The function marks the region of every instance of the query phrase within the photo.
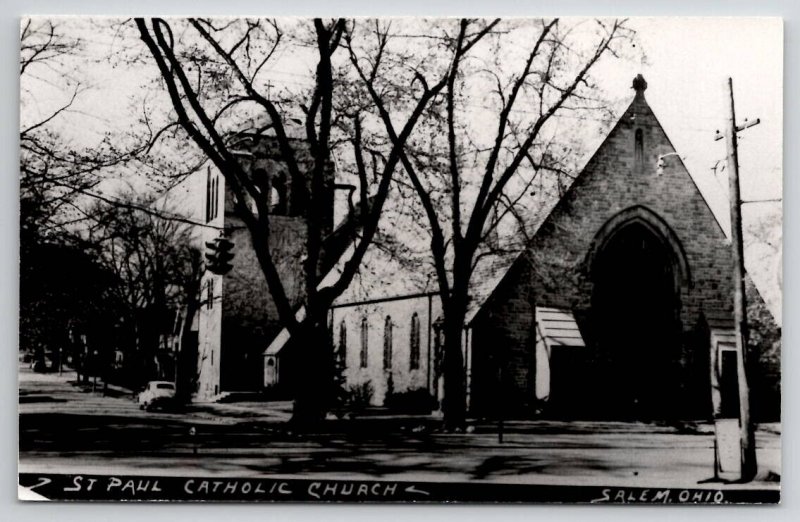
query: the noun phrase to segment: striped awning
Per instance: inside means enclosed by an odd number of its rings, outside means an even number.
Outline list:
[[[561,346],[584,347],[586,346],[574,316],[571,311],[545,307],[536,307],[536,320],[539,332],[549,347],[556,346]]]

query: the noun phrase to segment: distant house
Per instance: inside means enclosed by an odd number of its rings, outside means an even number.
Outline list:
[[[529,242],[519,254],[488,258],[475,269],[463,344],[469,407],[473,415],[544,415],[569,418],[641,419],[707,418],[718,405],[711,398],[730,383],[727,349],[733,325],[732,254],[728,240],[644,97],[646,82],[639,76],[634,81],[635,96],[607,137],[550,212],[543,216]],[[277,325],[275,311],[250,245],[249,234],[231,211],[232,201],[222,178],[211,169],[186,185],[188,192],[205,190],[207,223],[227,230],[235,245],[234,269],[227,276],[205,275],[203,306],[198,318],[198,399],[212,399],[224,393],[279,386],[288,379],[302,379],[302,368],[284,372],[282,354],[290,336]],[[331,334],[348,386],[371,384],[373,404],[382,405],[390,394],[420,389],[441,400],[441,304],[432,284],[421,284],[403,265],[387,263],[375,272],[362,269],[363,286],[340,297],[330,311]],[[304,233],[302,184],[286,179],[269,139],[252,144],[253,168],[268,177],[276,195],[270,241],[292,302],[302,314],[300,263]],[[779,403],[780,362],[779,331],[753,286],[749,293],[761,342],[750,348],[756,371],[753,394],[757,412]],[[345,252],[341,240],[328,251],[329,267]],[[330,231],[333,238],[333,173],[330,169]],[[202,238],[211,239],[217,232],[208,228]]]

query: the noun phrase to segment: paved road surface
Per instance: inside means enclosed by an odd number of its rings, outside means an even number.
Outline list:
[[[99,392],[84,391],[68,382],[75,374],[35,374],[22,367],[20,371],[20,472],[43,473],[47,472],[258,477],[267,476],[452,481],[484,481],[510,483],[667,487],[694,487],[713,475],[713,436],[708,425],[675,427],[639,423],[530,421],[508,424],[504,444],[499,444],[492,425],[478,424],[474,433],[452,434],[432,431],[417,419],[396,421],[393,430],[370,431],[368,422],[353,421],[345,433],[300,437],[286,433],[281,424],[289,415],[289,403],[251,403],[193,407],[185,413],[142,412],[129,395],[104,396]],[[776,487],[780,471],[780,431],[776,425],[762,426],[756,434],[761,481],[752,486]],[[196,435],[190,436],[189,428],[195,427]]]

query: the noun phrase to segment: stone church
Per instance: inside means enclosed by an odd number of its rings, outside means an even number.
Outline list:
[[[731,368],[731,333],[733,329],[733,262],[730,242],[645,99],[646,82],[640,75],[633,81],[634,98],[595,153],[548,214],[540,221],[525,249],[517,255],[493,259],[475,269],[463,345],[470,414],[489,417],[494,415],[653,420],[708,418],[721,407],[717,398],[734,394],[735,359]],[[369,386],[371,403],[383,405],[391,394],[422,390],[441,400],[441,306],[433,285],[408,286],[371,295],[344,293],[330,311],[331,335],[344,367],[344,376],[348,387]],[[252,252],[248,254],[246,231],[233,235],[237,246],[233,272],[225,276],[207,276],[208,307],[199,316],[199,397],[214,398],[225,392],[269,388],[282,384],[281,357],[289,336],[268,319],[275,318]],[[759,332],[748,351],[752,362],[754,410],[769,418],[780,414],[780,333],[754,286],[748,281],[751,329]],[[275,236],[276,248],[286,250],[285,274],[293,272],[302,233],[302,209],[292,207],[280,202]],[[227,228],[237,218],[224,210],[211,217]],[[329,249],[330,267],[345,250],[339,243]],[[223,185],[224,180],[207,181],[212,192]],[[389,278],[406,280],[401,272]]]
[[[463,340],[469,409],[476,416],[543,414],[554,417],[653,420],[709,418],[722,387],[726,397],[736,396],[735,365],[731,368],[733,320],[733,260],[730,242],[645,99],[646,81],[640,76],[633,81],[634,99],[574,181],[534,232],[526,249],[515,257],[498,258],[476,268]],[[377,404],[387,392],[422,387],[439,399],[442,387],[437,371],[441,341],[436,327],[439,307],[436,293],[423,293],[337,304],[331,313],[333,333],[347,358],[347,382],[371,382]],[[751,330],[762,329],[751,349],[754,410],[766,418],[779,416],[780,357],[778,328],[752,282],[748,280]],[[712,373],[712,357],[719,365]]]

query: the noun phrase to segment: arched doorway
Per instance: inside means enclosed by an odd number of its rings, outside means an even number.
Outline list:
[[[631,219],[620,223],[605,235],[592,260],[591,335],[595,358],[592,377],[594,412],[598,417],[625,420],[662,420],[679,416],[680,407],[678,403],[681,331],[680,318],[680,287],[682,279],[681,265],[675,261],[681,258],[671,241],[645,219]]]

